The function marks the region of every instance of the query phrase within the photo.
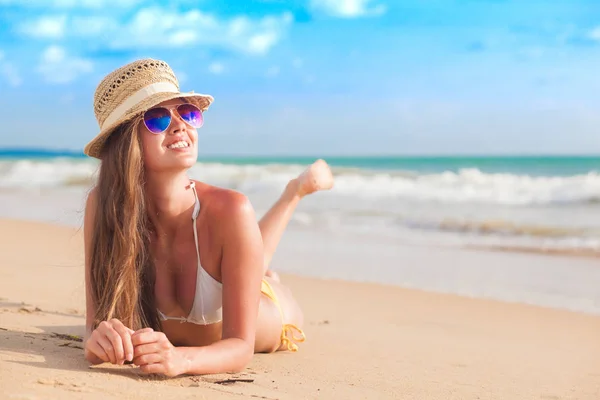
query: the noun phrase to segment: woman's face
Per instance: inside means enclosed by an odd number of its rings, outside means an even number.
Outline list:
[[[164,107],[170,110],[171,116],[171,121],[167,129],[160,133],[154,133],[148,130],[142,119],[138,127],[138,134],[142,143],[144,164],[147,170],[160,172],[173,171],[188,169],[196,163],[197,159],[197,142],[198,136],[196,128],[183,121],[176,109],[177,106],[186,103],[181,99],[173,99],[159,104],[155,107]]]

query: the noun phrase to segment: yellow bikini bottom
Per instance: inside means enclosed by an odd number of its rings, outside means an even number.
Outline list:
[[[283,324],[281,336],[281,345],[285,346],[290,351],[294,352],[298,350],[298,347],[296,343],[304,342],[306,339],[304,332],[294,324]],[[284,317],[282,309],[278,299],[273,289],[267,280],[263,278],[261,288],[261,292],[271,299],[278,309],[280,313],[283,323]],[[301,336],[297,337],[293,333],[297,332]]]

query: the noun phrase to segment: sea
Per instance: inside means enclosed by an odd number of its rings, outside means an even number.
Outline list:
[[[354,232],[400,243],[457,247],[474,246],[535,251],[600,253],[600,158],[596,156],[426,156],[301,156],[296,157],[222,156],[201,156],[189,173],[191,178],[245,193],[253,203],[259,217],[273,204],[289,180],[297,175],[318,158],[323,158],[331,165],[336,183],[332,190],[308,196],[301,202],[290,223],[295,229],[319,232]],[[41,220],[78,226],[82,223],[85,194],[93,186],[100,163],[78,152],[23,149],[0,149],[0,216]]]

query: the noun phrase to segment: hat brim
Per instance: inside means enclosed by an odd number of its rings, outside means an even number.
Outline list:
[[[131,120],[139,115],[143,112],[163,102],[178,98],[184,98],[191,103],[196,105],[203,111],[207,110],[210,105],[213,101],[213,96],[191,92],[163,93],[157,93],[145,99],[126,112],[124,116],[118,120],[101,130],[96,137],[89,142],[84,148],[84,154],[101,160],[101,155],[104,144],[110,135],[122,124]]]

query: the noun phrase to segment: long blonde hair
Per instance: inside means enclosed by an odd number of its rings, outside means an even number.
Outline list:
[[[92,282],[91,289],[92,299],[95,304],[94,329],[100,322],[114,318],[118,319],[126,326],[134,330],[148,326],[160,331],[160,321],[156,310],[154,292],[155,272],[149,246],[152,226],[148,216],[144,180],[144,169],[140,139],[137,133],[137,118],[121,125],[107,140],[102,150],[100,171],[97,182],[97,198],[90,257]]]

